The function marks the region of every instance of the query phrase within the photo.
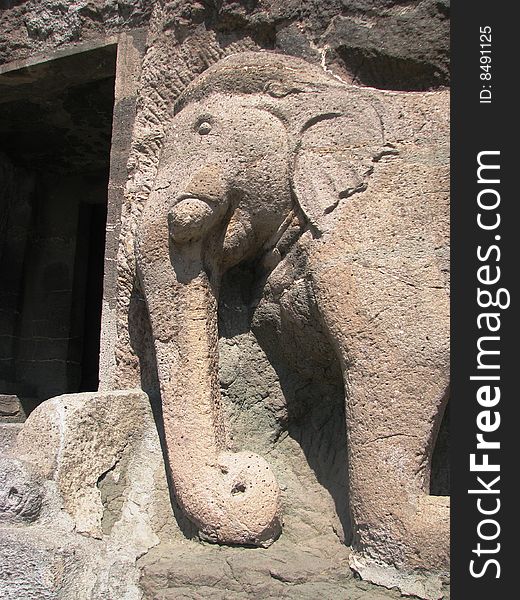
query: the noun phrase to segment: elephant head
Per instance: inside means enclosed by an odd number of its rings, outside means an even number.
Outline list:
[[[229,452],[220,402],[217,317],[219,286],[224,271],[275,246],[293,216],[316,237],[327,229],[327,218],[341,200],[364,188],[371,171],[373,158],[383,147],[380,119],[374,106],[355,90],[346,100],[345,85],[298,59],[267,53],[246,53],[225,58],[192,83],[179,99],[162,151],[155,183],[141,218],[136,240],[138,272],[145,295],[153,333],[161,391],[168,458],[178,503],[207,539],[221,543],[268,545],[279,534],[281,521],[279,487],[267,462],[253,453]]]

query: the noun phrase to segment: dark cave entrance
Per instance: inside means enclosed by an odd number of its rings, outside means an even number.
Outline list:
[[[26,414],[43,400],[64,393],[98,390],[99,357],[108,189],[116,58],[116,45],[111,45],[0,73],[0,394],[18,396]]]
[[[451,488],[450,483],[450,402],[448,399],[436,438],[433,452],[431,468],[430,494],[440,496],[449,496]]]

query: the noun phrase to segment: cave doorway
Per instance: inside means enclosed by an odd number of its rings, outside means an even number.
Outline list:
[[[34,406],[49,398],[64,393],[98,390],[99,362],[105,246],[117,45],[113,44],[25,66],[0,73],[0,394],[17,396],[27,415]]]
[[[432,458],[430,486],[430,494],[437,496],[450,496],[450,491],[451,487],[450,482],[450,402],[448,398],[442,418],[435,442]]]

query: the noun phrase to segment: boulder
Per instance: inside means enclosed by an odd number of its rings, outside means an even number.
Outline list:
[[[19,434],[15,450],[16,455],[33,464],[35,469],[42,477],[55,480],[65,509],[72,516],[77,531],[98,538],[102,537],[103,502],[99,484],[109,473],[115,469],[125,453],[131,450],[143,436],[143,424],[148,421],[153,423],[148,397],[140,390],[99,392],[62,395],[45,401],[33,411]]]

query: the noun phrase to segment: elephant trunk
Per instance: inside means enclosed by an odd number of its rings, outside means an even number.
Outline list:
[[[200,244],[191,245],[174,269],[169,259],[147,264],[141,260],[141,272],[154,338],[162,400],[165,435],[170,469],[177,499],[184,512],[200,529],[201,537],[217,543],[269,546],[280,532],[280,494],[276,480],[267,462],[256,454],[244,452],[232,453],[228,449],[221,404],[218,370],[218,347],[217,296],[202,265]]]

